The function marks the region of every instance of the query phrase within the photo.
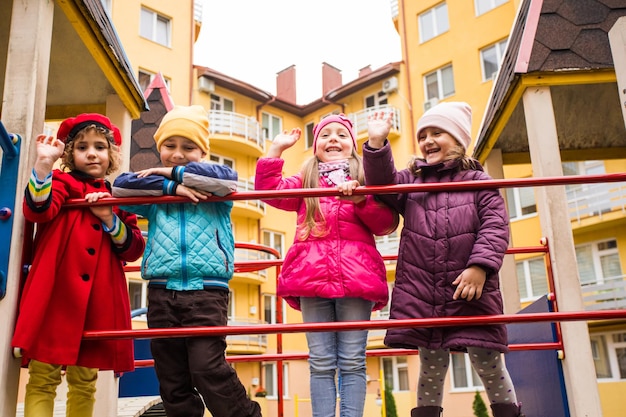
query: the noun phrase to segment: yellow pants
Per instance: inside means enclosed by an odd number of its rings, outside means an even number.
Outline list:
[[[29,364],[29,381],[26,386],[24,410],[24,417],[52,417],[54,410],[54,400],[56,396],[56,390],[61,381],[62,367],[41,362],[32,359]],[[65,369],[68,388],[66,411],[66,417],[92,417],[94,409],[97,375],[98,369],[75,366],[69,366]]]

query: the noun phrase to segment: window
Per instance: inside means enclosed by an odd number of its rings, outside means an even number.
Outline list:
[[[475,4],[476,16],[479,16],[507,2],[509,0],[475,0]]]
[[[548,284],[544,257],[540,257],[517,262],[516,265],[518,285],[521,300],[526,300],[535,299],[543,295],[548,293]]]
[[[144,8],[141,9],[140,32],[140,36],[148,39],[165,46],[170,47],[171,35],[171,23],[170,19],[159,14],[151,10]]]
[[[147,307],[147,281],[141,280],[129,279],[128,286],[129,295],[130,301],[130,309],[134,310]]]
[[[263,294],[264,310],[264,321],[269,324],[276,324],[277,322],[276,295],[270,294]],[[283,298],[282,303],[282,324],[287,323],[287,304]]]
[[[376,108],[382,106],[384,106],[388,104],[388,99],[387,94],[381,91],[376,94],[365,97],[365,108]]]
[[[482,383],[472,367],[467,353],[451,353],[451,366],[452,370],[451,374],[452,386],[454,390],[475,391],[483,388]]]
[[[480,52],[481,58],[481,63],[483,82],[493,78],[499,69],[501,64],[504,53],[505,52],[508,40],[504,40],[485,48]]]
[[[211,154],[209,158],[210,160],[211,161],[220,164],[225,165],[233,169],[235,169],[235,161],[229,158],[219,155],[215,154]]]
[[[277,368],[276,363],[264,363],[263,366],[265,388],[267,392],[267,397],[272,397],[276,398],[278,394],[278,385]],[[289,394],[288,391],[288,364],[283,364],[283,398],[287,398]]]
[[[272,140],[278,134],[282,132],[282,121],[279,117],[272,115],[268,113],[262,113],[262,126],[263,138],[267,140]]]
[[[426,75],[424,79],[426,95],[426,100],[435,99],[441,99],[453,95],[455,92],[452,64],[439,69]]]
[[[387,387],[391,387],[392,391],[409,391],[408,365],[406,356],[397,356],[393,357],[386,357],[381,359],[381,363],[383,370],[385,384]]]
[[[593,334],[590,335],[592,353],[596,371],[596,375],[598,379],[607,379],[622,380],[626,379],[626,332],[613,332],[615,333]]]
[[[232,289],[229,291],[228,304],[228,308],[227,312],[228,320],[232,321],[236,320],[235,299],[234,291]]]
[[[270,247],[274,249],[278,252],[280,257],[283,257],[284,253],[284,246],[285,234],[268,230],[263,230],[263,245]]]
[[[419,15],[418,20],[420,43],[423,43],[449,30],[447,4],[444,3],[434,7]]]
[[[533,187],[526,187],[522,188],[506,188],[506,200],[508,213],[511,220],[520,218],[537,212],[537,209]]]
[[[210,95],[211,102],[210,106],[210,110],[224,111],[229,112],[234,112],[234,102],[231,100],[220,96],[215,94]]]
[[[145,91],[153,80],[156,75],[157,74],[144,70],[139,69],[138,74],[138,81],[142,91]],[[165,84],[168,90],[170,90],[171,80],[164,77]]]
[[[314,123],[307,123],[305,127],[305,131],[306,145],[305,149],[310,149],[313,145],[314,137],[313,133]]]
[[[605,281],[622,277],[621,266],[616,239],[614,239],[576,246],[575,250],[581,285],[589,284],[604,283]]]

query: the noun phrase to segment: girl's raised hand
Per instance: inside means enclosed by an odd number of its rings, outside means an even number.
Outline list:
[[[36,147],[37,155],[38,159],[47,160],[53,163],[62,156],[65,148],[65,144],[60,140],[48,135],[41,134],[36,137]]]
[[[373,148],[381,148],[391,129],[393,120],[393,112],[376,111],[368,116],[368,137],[369,145]]]
[[[280,134],[276,135],[268,152],[267,156],[270,157],[276,158],[280,157],[283,151],[291,147],[298,141],[301,136],[302,132],[300,128],[294,128],[289,132],[286,130]]]

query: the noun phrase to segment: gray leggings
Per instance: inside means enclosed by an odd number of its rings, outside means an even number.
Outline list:
[[[468,352],[472,366],[482,381],[491,404],[500,403],[518,403],[512,382],[501,353],[494,350],[469,347]],[[420,370],[417,392],[417,406],[437,406],[441,407],[443,399],[443,391],[445,378],[450,364],[450,353],[449,349],[434,350],[419,348]]]

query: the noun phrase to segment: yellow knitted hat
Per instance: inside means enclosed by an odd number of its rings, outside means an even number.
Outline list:
[[[209,153],[209,122],[206,111],[201,105],[193,105],[191,106],[176,106],[164,116],[154,136],[157,147],[159,151],[163,142],[167,139],[173,136],[180,136],[189,139],[198,145],[205,153]]]

